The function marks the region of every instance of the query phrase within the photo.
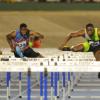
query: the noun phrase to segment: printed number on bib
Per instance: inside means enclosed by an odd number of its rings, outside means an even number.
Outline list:
[[[26,47],[26,43],[27,45],[26,41],[21,41],[23,42],[17,43],[18,45],[21,49]]]
[[[98,41],[89,41],[90,45],[94,47],[99,46],[100,44],[100,42]]]

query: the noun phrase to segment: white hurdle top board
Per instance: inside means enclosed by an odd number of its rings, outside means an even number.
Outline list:
[[[0,72],[27,72],[29,68],[32,72],[40,72],[44,71],[45,67],[46,68],[48,72],[100,72],[100,62],[95,61],[95,59],[93,55],[93,53],[89,52],[87,53],[86,51],[85,53],[81,52],[75,52],[61,51],[57,49],[53,48],[49,49],[51,48],[46,48],[42,49],[35,49],[35,51],[37,51],[46,56],[46,58],[27,58],[26,61],[24,61],[20,58],[16,58],[11,56],[9,59],[9,56],[7,57],[8,61],[0,61]],[[5,54],[1,55],[1,59],[3,56],[4,58],[8,55],[6,53],[11,49],[4,49],[4,50],[2,49]],[[10,56],[10,53],[9,54]]]

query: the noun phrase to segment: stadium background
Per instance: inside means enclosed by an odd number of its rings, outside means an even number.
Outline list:
[[[25,22],[27,25],[28,23],[29,28],[35,31],[37,31],[45,35],[45,39],[43,41],[43,46],[41,47],[58,47],[62,42],[67,34],[71,32],[76,31],[85,27],[86,24],[90,22],[94,24],[97,28],[98,27],[100,26],[100,14],[99,9],[100,11],[100,3],[99,5],[100,0],[0,0],[0,47],[8,47],[8,45],[6,41],[6,34],[7,34],[16,29],[17,29],[20,23]],[[69,44],[72,45],[85,41],[81,38],[77,38],[79,39],[72,39]],[[40,3],[41,2],[43,3]]]

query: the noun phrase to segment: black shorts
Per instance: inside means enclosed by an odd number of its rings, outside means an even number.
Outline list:
[[[100,50],[100,46],[98,46],[94,47],[90,46],[89,52],[94,52],[94,53],[99,50]]]
[[[23,55],[26,57],[32,58],[35,58],[40,56],[40,53],[36,52],[31,48],[29,48],[27,49],[23,52]],[[15,53],[17,52],[14,52],[15,57],[20,58],[20,56]]]

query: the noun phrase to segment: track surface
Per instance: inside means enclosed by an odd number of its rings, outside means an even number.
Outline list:
[[[39,11],[35,12],[35,11],[28,12],[22,11],[24,12],[19,11],[13,12],[6,12],[1,11],[0,14],[0,46],[3,47],[8,47],[5,36],[9,33],[17,28],[20,23],[24,22],[28,24],[29,28],[35,31],[37,31],[45,35],[45,38],[43,42],[43,47],[58,47],[59,45],[68,33],[73,32],[71,31],[76,31],[85,27],[85,23],[86,24],[90,22],[95,23],[93,24],[97,26],[95,27],[99,27],[100,25],[100,12],[98,11],[74,11],[54,12],[47,12]],[[76,44],[83,41],[84,40],[80,38],[78,39],[73,39],[71,42],[70,40],[70,44]]]

